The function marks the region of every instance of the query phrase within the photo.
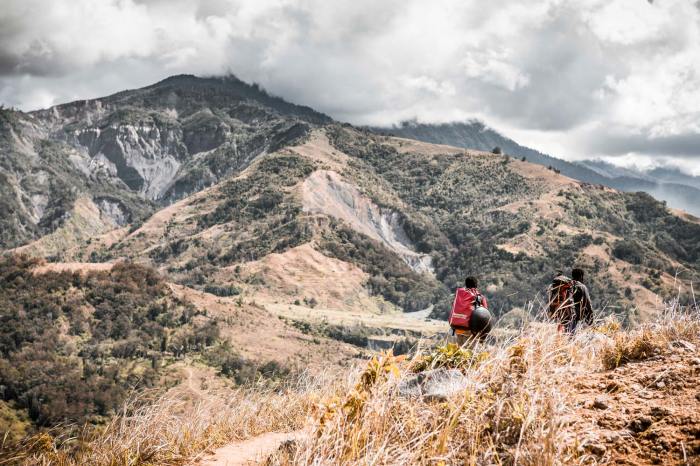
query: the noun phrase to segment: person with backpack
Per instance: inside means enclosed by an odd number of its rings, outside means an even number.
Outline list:
[[[589,291],[583,282],[584,276],[583,270],[579,268],[574,268],[571,273],[572,278],[567,277],[559,270],[555,276],[549,289],[549,317],[558,323],[558,328],[560,332],[565,332],[569,334],[573,334],[580,321],[584,321],[590,325],[593,319],[593,315]]]
[[[451,329],[450,334],[456,337],[459,345],[462,346],[473,337],[483,339],[490,333],[493,321],[493,317],[488,309],[488,302],[485,296],[482,295],[478,289],[478,280],[474,277],[470,276],[465,279],[465,286],[456,290],[455,296],[450,314],[448,319]]]

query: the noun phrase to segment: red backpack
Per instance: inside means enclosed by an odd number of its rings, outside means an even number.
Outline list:
[[[481,295],[477,289],[473,288],[467,289],[458,287],[449,317],[449,323],[452,328],[469,328],[470,319],[474,309],[478,305],[487,307],[486,299]]]
[[[562,275],[559,275],[553,279],[549,292],[549,312],[550,318],[560,318],[568,316],[573,311],[574,303],[573,296],[575,289],[575,281]]]

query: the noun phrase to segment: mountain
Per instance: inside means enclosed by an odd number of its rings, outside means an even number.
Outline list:
[[[288,103],[238,79],[177,76],[145,88],[29,113],[4,109],[0,115],[2,249],[13,270],[0,275],[0,314],[7,334],[0,335],[0,387],[19,377],[25,385],[2,394],[0,409],[39,425],[81,421],[103,422],[131,382],[157,359],[160,365],[144,385],[165,388],[175,380],[185,380],[190,390],[198,373],[236,383],[263,375],[344,364],[372,349],[392,347],[404,351],[422,337],[443,333],[453,291],[469,273],[477,276],[496,316],[512,322],[543,309],[543,294],[554,272],[577,264],[585,268],[597,313],[617,316],[626,326],[654,317],[664,301],[691,302],[700,269],[700,220],[671,210],[645,193],[628,193],[567,177],[526,159],[384,135],[338,122],[308,108]],[[94,397],[69,400],[67,408],[54,398],[46,406],[42,383],[68,367],[73,378],[96,366],[105,374],[126,364],[128,368],[103,381],[116,393],[107,406]],[[207,340],[190,335],[211,320],[219,334]],[[60,354],[50,356],[45,341],[60,341]],[[66,393],[70,379],[56,378],[57,392]],[[41,299],[41,307],[32,307],[32,289]],[[177,335],[181,344],[171,346],[163,338]],[[22,322],[23,332],[12,333],[14,322]],[[21,394],[37,393],[37,404]],[[22,374],[12,371],[21,362]]]
[[[641,191],[650,194],[656,198],[667,202],[673,207],[685,210],[693,215],[700,216],[700,205],[697,201],[700,190],[700,178],[685,175],[677,170],[658,168],[647,173],[637,170],[623,169],[607,163],[595,161],[570,162],[547,155],[523,146],[491,129],[479,121],[473,121],[438,124],[424,124],[410,121],[388,128],[372,128],[375,132],[438,144],[489,151],[499,147],[504,153],[533,162],[558,171],[566,176],[588,183],[599,184],[623,191],[634,192]]]
[[[73,212],[72,217],[79,217],[96,233],[129,223],[139,222],[159,208],[242,170],[258,155],[278,149],[304,135],[313,126],[330,122],[330,118],[307,107],[298,106],[269,95],[257,86],[246,84],[233,77],[207,79],[181,74],[142,89],[122,92],[108,97],[59,105],[50,109],[27,113],[4,109],[0,111],[0,149],[3,155],[0,167],[2,227],[0,246],[11,247],[54,231],[70,217],[68,213],[76,201],[80,202],[81,212]]]

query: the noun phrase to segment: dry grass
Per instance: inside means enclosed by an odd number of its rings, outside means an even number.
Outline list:
[[[700,320],[698,320],[697,311],[693,314],[677,312],[674,308],[665,312],[656,322],[643,324],[633,330],[625,332],[618,331],[611,334],[612,341],[603,347],[601,353],[601,361],[604,369],[609,370],[630,362],[639,361],[661,353],[667,349],[672,342],[695,340],[700,332]]]
[[[319,391],[319,383],[327,387],[329,383],[325,377],[307,378],[297,380],[294,385],[281,390],[274,390],[258,387],[228,391],[224,394],[207,396],[195,402],[185,396],[165,395],[150,403],[142,403],[137,399],[128,403],[120,414],[102,429],[86,429],[73,436],[65,434],[76,429],[59,428],[29,437],[20,445],[0,449],[0,465],[13,464],[68,465],[179,465],[189,463],[201,456],[207,451],[229,442],[246,439],[266,432],[279,431],[292,431],[302,427]]]
[[[659,321],[625,332],[611,319],[572,338],[558,333],[553,325],[533,322],[510,339],[493,344],[477,343],[469,350],[449,346],[423,351],[409,359],[387,355],[377,356],[362,367],[338,377],[308,377],[281,391],[257,388],[242,389],[193,404],[166,395],[153,404],[129,406],[100,432],[85,432],[72,439],[43,434],[30,438],[11,455],[6,451],[0,464],[117,465],[165,464],[175,465],[193,462],[207,450],[232,441],[245,439],[267,432],[286,432],[303,429],[308,433],[266,460],[269,465],[295,464],[310,465],[423,464],[520,464],[531,465],[596,464],[569,425],[576,411],[573,401],[576,388],[572,380],[662,352],[677,341],[700,342],[700,321],[697,310],[683,313],[673,306]],[[466,388],[442,401],[401,396],[398,389],[399,381],[415,372],[439,367],[460,369],[466,377]]]
[[[494,346],[478,345],[469,352],[446,346],[408,361],[386,356],[370,362],[358,383],[348,388],[344,397],[328,400],[316,415],[312,434],[293,449],[285,449],[269,460],[269,464],[337,465],[392,464],[524,464],[529,465],[596,464],[598,459],[590,455],[569,426],[577,411],[573,401],[576,388],[572,381],[591,372],[608,369],[610,356],[622,348],[623,359],[634,360],[653,354],[648,348],[664,351],[673,341],[700,341],[700,321],[697,310],[681,312],[673,305],[659,321],[630,332],[623,331],[614,320],[603,321],[601,326],[580,332],[574,339],[557,333],[551,325],[533,323],[515,338]],[[455,367],[461,369],[468,378],[467,388],[442,402],[401,396],[397,389],[400,379],[410,372],[434,367]]]
[[[539,326],[524,334],[517,340],[498,347],[477,347],[472,355],[456,355],[448,348],[442,348],[426,357],[434,361],[447,359],[451,362],[445,365],[463,369],[468,378],[467,389],[444,402],[437,402],[404,397],[399,394],[397,385],[404,372],[417,364],[424,365],[425,355],[421,355],[411,362],[387,356],[371,361],[361,379],[344,398],[331,400],[319,411],[313,433],[285,462],[295,464],[552,464],[574,460],[577,452],[559,440],[562,427],[558,420],[567,412],[565,380],[574,372],[595,365],[588,351],[581,351],[577,342],[557,334],[550,326]],[[462,367],[454,362],[463,361]]]

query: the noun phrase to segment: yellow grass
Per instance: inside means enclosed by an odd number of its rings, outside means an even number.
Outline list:
[[[576,386],[572,381],[592,372],[604,370],[666,351],[671,343],[682,340],[696,344],[700,341],[700,322],[696,310],[691,313],[669,312],[659,321],[626,332],[611,320],[571,337],[557,333],[555,325],[533,322],[511,339],[494,344],[479,343],[467,350],[449,346],[427,349],[407,359],[384,353],[340,376],[305,377],[281,391],[252,387],[233,391],[224,396],[212,396],[194,404],[166,395],[153,404],[140,405],[134,401],[101,432],[88,432],[71,439],[42,434],[28,439],[20,448],[3,452],[0,464],[114,465],[189,464],[217,446],[269,432],[287,432],[303,429],[307,433],[272,455],[266,464],[336,465],[433,464],[516,464],[533,465],[596,464],[568,424],[576,409],[573,402]],[[466,375],[466,388],[442,401],[402,396],[397,389],[401,380],[415,373],[437,367],[457,368]]]

